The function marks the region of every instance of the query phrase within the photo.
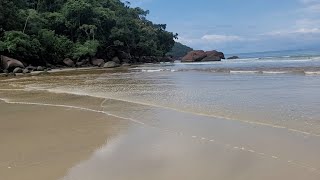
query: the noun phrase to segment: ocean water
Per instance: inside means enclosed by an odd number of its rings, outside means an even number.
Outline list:
[[[188,63],[174,62],[176,63],[148,64],[131,68],[127,70],[111,72],[102,70],[86,71],[75,74],[48,76],[8,80],[2,80],[1,82],[22,90],[17,93],[29,93],[28,97],[15,94],[10,95],[0,90],[0,96],[8,101],[17,102],[27,102],[64,105],[68,108],[86,108],[92,111],[126,119],[134,124],[120,136],[109,141],[87,160],[72,168],[63,179],[68,180],[103,179],[107,178],[112,179],[219,179],[320,179],[320,157],[318,153],[320,149],[320,56],[311,55],[293,56],[282,56],[273,57],[253,57],[235,60],[224,60],[220,62]],[[74,101],[74,97],[65,102],[59,95],[67,98],[68,94],[81,97],[101,98],[101,104],[95,105]],[[49,92],[56,96],[45,94]]]

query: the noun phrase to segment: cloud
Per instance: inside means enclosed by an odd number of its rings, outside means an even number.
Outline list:
[[[260,35],[264,36],[292,36],[305,35],[309,35],[320,34],[320,28],[299,28],[301,29],[289,30],[284,30],[274,31],[263,34]]]
[[[319,3],[320,1],[320,0],[300,0],[300,2],[302,2],[304,4],[317,3]]]
[[[225,43],[227,42],[240,41],[245,39],[239,36],[233,35],[222,35],[212,34],[208,34],[203,36],[202,36],[201,40],[217,43]]]

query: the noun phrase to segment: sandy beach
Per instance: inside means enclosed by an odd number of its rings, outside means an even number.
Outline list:
[[[116,118],[97,113],[78,110],[70,108],[42,106],[38,105],[8,104],[2,101],[0,101],[0,168],[1,179],[12,180],[44,180],[56,180],[64,176],[68,171],[68,169],[82,161],[88,159],[92,153],[101,147],[112,137],[118,133],[120,129],[126,127],[126,123]]]

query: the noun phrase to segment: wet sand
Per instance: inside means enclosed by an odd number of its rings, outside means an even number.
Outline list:
[[[30,105],[7,104],[0,100],[0,179],[7,180],[56,180],[61,178],[67,173],[69,168],[89,158],[91,154],[102,146],[110,139],[126,126],[124,122],[119,119],[97,113],[78,110],[67,108]]]

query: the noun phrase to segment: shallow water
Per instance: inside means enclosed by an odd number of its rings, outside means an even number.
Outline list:
[[[22,90],[8,92],[5,88],[0,91],[0,97],[13,102],[43,103],[48,106],[57,104],[70,108],[86,109],[92,112],[103,113],[126,119],[133,122],[132,126],[108,143],[88,160],[70,169],[64,180],[107,179],[213,179],[320,179],[320,173],[320,113],[320,60],[316,57],[302,59],[298,58],[283,57],[282,59],[246,59],[212,63],[186,64],[181,63],[171,64],[147,65],[120,72],[93,72],[87,71],[77,74],[37,77],[2,81],[2,83]],[[78,97],[88,96],[87,103],[79,103]]]

